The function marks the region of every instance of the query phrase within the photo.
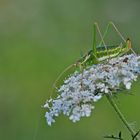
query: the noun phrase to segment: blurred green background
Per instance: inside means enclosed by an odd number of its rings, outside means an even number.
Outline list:
[[[96,20],[100,24],[102,31],[107,26],[108,21],[112,20],[123,34],[126,37],[130,37],[132,40],[133,46],[136,52],[140,52],[139,43],[140,45],[140,30],[140,20],[139,16],[140,10],[140,0],[68,0],[0,0],[0,139],[3,140],[79,140],[102,140],[104,135],[109,134],[116,134],[121,130],[126,139],[129,137],[127,131],[105,98],[96,103],[96,107],[91,118],[84,118],[79,122],[75,124],[70,121],[66,117],[62,116],[58,118],[55,124],[51,127],[47,126],[44,116],[45,110],[41,107],[49,96],[51,90],[51,86],[53,82],[64,68],[75,61],[80,56],[80,52],[89,50],[92,46],[92,32],[93,24]],[[134,83],[132,88],[129,92],[133,93],[134,96],[124,94],[120,94],[116,100],[122,111],[130,122],[136,121],[136,125],[135,127],[140,129],[140,113],[139,109],[140,103],[140,96],[139,91],[140,79]],[[120,41],[115,32],[110,30],[111,36],[105,41],[112,43]]]

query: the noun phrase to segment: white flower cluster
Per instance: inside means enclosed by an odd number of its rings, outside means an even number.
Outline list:
[[[130,89],[133,81],[136,81],[137,78],[140,73],[140,56],[137,56],[133,54],[129,54],[131,55],[125,55],[121,57],[114,58],[108,61],[101,64],[91,66],[83,71],[83,73],[77,71],[64,81],[64,84],[59,88],[58,93],[59,93],[56,99],[52,99],[48,100],[44,106],[47,110],[45,116],[49,126],[50,125],[54,122],[55,122],[55,117],[60,116],[58,115],[62,113],[67,116],[74,122],[79,121],[81,117],[85,117],[83,116],[89,117],[91,114],[92,109],[94,109],[94,103],[100,99],[105,94],[110,94],[117,93],[118,90],[123,89]]]

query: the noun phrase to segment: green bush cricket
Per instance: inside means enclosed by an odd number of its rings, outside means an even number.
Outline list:
[[[63,74],[70,69],[74,67],[79,68],[82,74],[85,68],[91,65],[96,64],[103,62],[107,62],[109,59],[114,57],[121,56],[126,53],[130,51],[131,51],[135,54],[136,54],[133,50],[132,48],[131,41],[129,38],[125,39],[121,33],[119,31],[113,22],[109,22],[103,35],[102,34],[98,25],[98,23],[94,23],[93,30],[93,48],[89,51],[86,54],[76,61],[77,62],[69,66],[62,72],[61,73],[56,80],[53,85],[53,88],[56,88],[56,84]],[[106,45],[104,39],[107,34],[110,27],[113,27],[119,36],[120,36],[124,43],[121,42],[119,45]],[[98,32],[101,39],[101,41],[98,46],[97,44],[96,37],[97,32]],[[81,81],[81,85],[82,87],[82,83]]]

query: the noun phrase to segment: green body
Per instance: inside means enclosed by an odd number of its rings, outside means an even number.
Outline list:
[[[121,43],[120,45],[108,46],[104,47],[106,46],[100,47],[99,46],[99,51],[97,47],[96,52],[93,52],[93,55],[97,54],[96,55],[95,61],[96,59],[98,62],[106,60],[110,58],[116,57],[117,56],[122,55],[128,51],[129,51],[129,49],[127,45],[127,44],[122,45]],[[108,49],[105,49],[106,48]]]
[[[106,46],[97,46],[96,49],[93,49],[91,50],[80,59],[78,60],[78,64],[80,64],[84,66],[88,66],[93,64],[102,63],[100,62],[105,61],[111,58],[123,55],[124,54],[129,51],[128,45],[126,44],[122,45],[122,44],[120,45],[108,46],[104,47]]]
[[[93,41],[93,46],[92,50],[91,50],[80,59],[77,61],[76,65],[80,65],[80,67],[83,66],[88,66],[94,64],[101,63],[99,62],[105,61],[111,58],[123,55],[124,54],[130,50],[130,47],[128,41],[126,40],[124,44],[120,43],[120,45],[114,45],[110,46],[108,45],[106,46],[102,45],[102,43],[104,40],[101,41],[100,45],[97,45],[96,42],[96,34],[97,26],[98,25],[94,24],[94,30],[93,34],[94,32]],[[108,25],[107,29],[108,31],[108,27],[109,27]],[[107,32],[106,30],[105,35]],[[130,40],[129,41],[130,43]]]

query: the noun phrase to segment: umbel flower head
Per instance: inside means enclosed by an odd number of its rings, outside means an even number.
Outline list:
[[[79,121],[82,117],[88,117],[90,116],[92,111],[95,107],[94,106],[95,102],[96,102],[102,98],[105,94],[117,94],[118,90],[125,89],[129,90],[131,88],[133,81],[136,81],[138,76],[140,73],[140,56],[139,56],[132,54],[128,54],[130,55],[126,55],[119,57],[118,57],[111,59],[106,63],[99,64],[90,66],[83,71],[83,73],[76,71],[72,74],[65,80],[63,84],[58,90],[58,96],[54,99],[49,99],[44,106],[47,110],[46,114],[45,115],[48,125],[51,125],[54,121],[55,123],[55,118],[61,114],[61,113],[69,117],[69,119],[75,122]]]

